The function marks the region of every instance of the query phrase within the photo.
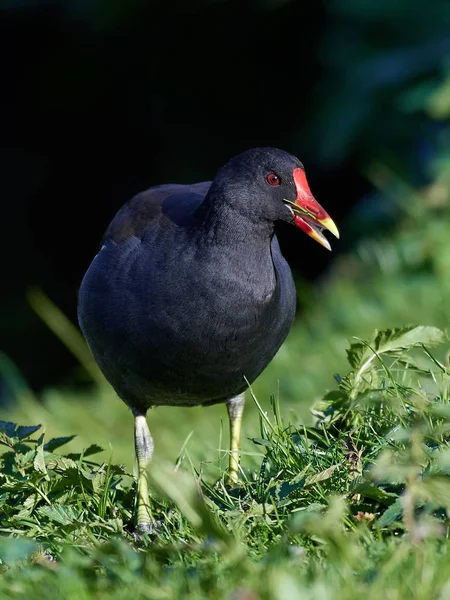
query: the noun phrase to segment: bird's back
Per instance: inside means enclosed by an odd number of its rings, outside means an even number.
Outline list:
[[[282,256],[275,236],[262,248],[216,247],[205,240],[195,214],[209,188],[209,182],[191,186],[160,186],[139,194],[119,211],[107,230],[102,248],[93,261],[82,283],[79,298],[79,321],[92,352],[105,375],[125,402],[135,408],[161,404],[180,405],[208,404],[227,400],[246,389],[245,377],[252,382],[270,362],[289,331],[295,312],[295,291],[289,268]]]

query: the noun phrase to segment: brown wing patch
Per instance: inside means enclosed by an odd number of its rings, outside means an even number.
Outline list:
[[[133,236],[141,237],[150,222],[159,217],[162,213],[162,204],[165,199],[175,194],[194,193],[204,196],[207,192],[210,186],[210,182],[202,182],[196,184],[188,185],[168,184],[155,187],[149,189],[136,195],[119,210],[110,224],[104,236],[104,240],[110,239],[117,243],[120,243]]]

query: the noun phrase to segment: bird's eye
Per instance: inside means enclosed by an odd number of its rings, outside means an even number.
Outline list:
[[[281,181],[279,177],[279,176],[274,173],[270,173],[266,178],[267,183],[274,186],[276,185],[280,185]]]

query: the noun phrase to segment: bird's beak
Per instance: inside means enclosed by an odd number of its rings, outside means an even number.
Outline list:
[[[339,233],[335,224],[328,214],[315,199],[312,194],[309,187],[304,170],[300,168],[295,168],[293,172],[294,181],[297,193],[297,197],[294,202],[288,202],[288,205],[292,211],[295,225],[301,229],[320,244],[331,251],[331,246],[322,232],[323,228],[329,231],[336,237],[339,238]]]

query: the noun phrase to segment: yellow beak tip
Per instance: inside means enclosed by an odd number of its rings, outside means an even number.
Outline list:
[[[340,235],[337,227],[334,222],[331,218],[327,218],[323,220],[320,224],[331,233],[338,239],[340,238]]]

